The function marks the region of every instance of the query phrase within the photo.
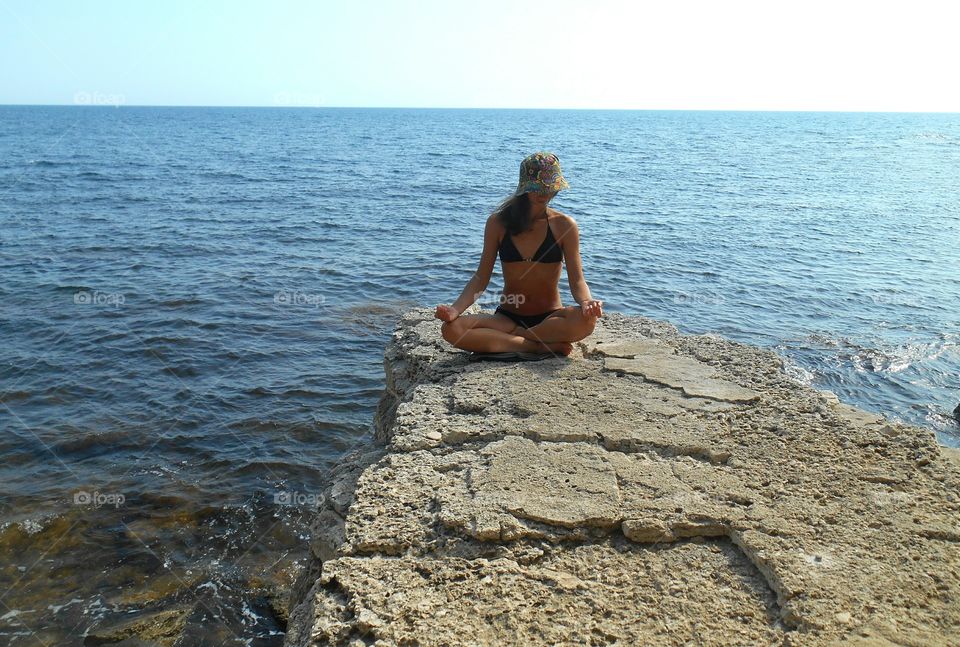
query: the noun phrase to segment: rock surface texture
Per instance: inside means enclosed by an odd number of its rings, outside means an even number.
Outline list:
[[[710,335],[682,335],[667,323],[608,312],[569,357],[533,362],[472,362],[442,339],[431,309],[417,309],[404,314],[385,352],[387,389],[376,416],[376,441],[335,468],[313,524],[312,561],[292,596],[286,645],[834,645],[911,646],[960,645],[960,463],[955,450],[939,447],[931,431],[885,420],[789,379],[777,354]]]

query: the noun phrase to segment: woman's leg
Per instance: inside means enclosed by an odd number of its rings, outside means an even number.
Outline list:
[[[527,329],[518,330],[517,334],[527,339],[543,343],[570,342],[578,341],[592,334],[597,318],[596,316],[585,316],[579,306],[567,306],[551,314],[540,323]]]
[[[532,339],[527,339],[518,334],[524,329],[504,314],[485,314],[463,315],[451,322],[444,322],[441,327],[441,333],[444,339],[456,347],[465,350],[481,352],[507,352],[511,351],[528,352],[555,352],[565,355],[569,353],[569,344],[544,344]]]

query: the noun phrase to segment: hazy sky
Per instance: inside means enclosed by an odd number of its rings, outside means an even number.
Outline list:
[[[922,111],[960,111],[958,8],[946,1],[766,0],[762,2],[671,0],[659,2],[596,0],[533,2],[493,0],[325,1],[89,0],[0,0],[0,103],[166,105],[285,105],[330,106]]]

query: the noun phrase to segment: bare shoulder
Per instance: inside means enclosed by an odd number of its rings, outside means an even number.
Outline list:
[[[577,224],[574,218],[566,214],[555,209],[551,209],[552,213],[551,220],[554,224],[554,225],[561,234],[565,234],[569,231],[577,231]]]
[[[503,224],[497,216],[496,213],[491,213],[487,219],[485,227],[490,230],[497,233],[498,235],[503,233],[506,230]]]

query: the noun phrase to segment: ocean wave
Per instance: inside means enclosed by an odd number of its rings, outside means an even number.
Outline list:
[[[96,337],[91,340],[94,345],[102,345],[107,343],[129,339],[130,335],[126,332],[116,332],[113,331]]]
[[[812,346],[821,346],[829,348],[836,348],[841,346],[842,340],[839,338],[835,338],[829,335],[820,333],[811,333],[806,336],[805,341]]]
[[[7,404],[30,399],[32,396],[31,392],[20,390],[11,390],[0,393],[0,403]]]
[[[841,358],[849,360],[855,369],[859,371],[865,371],[895,373],[901,372],[925,361],[934,359],[942,353],[944,349],[936,350],[934,344],[916,343],[888,349],[856,348],[854,352],[849,354],[841,353]]]
[[[916,140],[925,142],[950,144],[957,143],[957,138],[945,133],[930,131],[932,132],[926,132],[918,133],[915,137]]]
[[[152,346],[164,346],[168,345],[177,346],[185,346],[194,343],[194,339],[188,337],[172,336],[160,335],[158,336],[149,336],[142,339],[145,345]]]
[[[98,385],[92,385],[73,383],[66,384],[56,384],[43,389],[38,392],[38,397],[42,399],[44,404],[51,405],[71,404],[89,398],[95,398],[102,395]]]
[[[0,548],[15,548],[19,545],[26,544],[36,541],[52,527],[55,533],[59,528],[62,533],[61,523],[65,518],[64,514],[53,511],[31,510],[28,516],[23,516],[6,520],[0,524]]]
[[[335,229],[350,229],[354,226],[350,225],[352,224],[335,221],[314,220],[311,224],[319,225],[330,228]]]
[[[282,431],[293,435],[306,433],[313,434],[323,431],[344,429],[342,425],[335,423],[329,423],[311,420],[307,421],[294,421],[278,419],[248,418],[232,422],[226,426],[231,430],[249,432],[273,432]]]
[[[74,175],[75,178],[85,180],[100,182],[111,182],[121,180],[126,180],[129,178],[119,178],[110,176],[99,172],[91,171],[84,171]]]
[[[161,307],[170,308],[177,308],[195,305],[201,305],[205,302],[201,299],[196,297],[187,297],[183,298],[177,298],[160,301],[156,304]]]
[[[877,372],[898,373],[922,363],[936,360],[957,348],[957,341],[947,335],[933,341],[919,341],[881,348],[867,346],[844,337],[835,337],[816,333],[807,336],[810,345],[836,349],[834,355],[840,362],[847,363],[859,372]]]
[[[272,204],[272,199],[268,196],[252,198],[247,198],[235,196],[218,198],[203,201],[206,203],[220,205],[232,205],[255,204]]]
[[[194,329],[209,330],[213,330],[217,329],[222,325],[216,322],[200,321],[183,317],[179,317],[171,319],[150,320],[149,324],[159,326],[166,327],[172,330]]]
[[[77,437],[59,441],[52,446],[57,455],[68,455],[73,459],[81,459],[104,453],[110,453],[126,447],[137,447],[140,443],[129,431],[119,430],[85,433]]]
[[[87,285],[79,284],[60,284],[53,286],[54,291],[64,293],[93,292],[95,289]]]
[[[301,477],[308,477],[316,471],[316,467],[312,465],[299,465],[288,460],[276,460],[256,459],[236,464],[230,471],[232,475],[240,477],[252,475],[261,475],[265,473],[273,475],[281,475],[286,479]]]
[[[804,386],[811,386],[817,377],[816,373],[804,367],[783,351],[787,350],[781,345],[777,350],[783,362],[784,371],[788,377],[795,382]]]
[[[301,388],[292,388],[281,392],[280,396],[287,398],[295,398],[322,399],[329,398],[331,394],[325,391],[317,391]]]
[[[197,177],[201,177],[217,179],[240,180],[246,182],[266,182],[268,178],[248,176],[234,171],[202,171],[197,173]]]
[[[197,377],[201,375],[201,372],[194,365],[164,365],[161,369],[164,373],[172,375],[179,378],[192,377]]]

